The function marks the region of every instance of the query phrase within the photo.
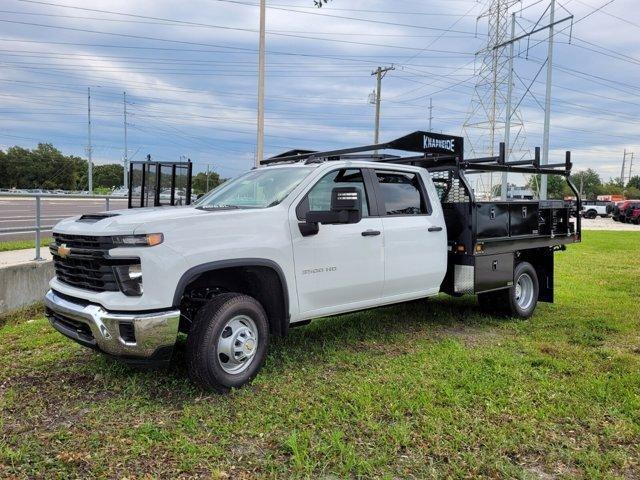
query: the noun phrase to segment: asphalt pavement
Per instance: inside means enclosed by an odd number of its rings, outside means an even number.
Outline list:
[[[35,233],[31,230],[36,224],[35,216],[36,208],[35,198],[13,198],[9,196],[1,196],[0,201],[0,242],[16,240],[26,240],[35,238]],[[62,219],[80,214],[102,212],[106,210],[106,199],[88,199],[66,198],[62,196],[58,198],[41,198],[41,220],[42,232],[44,236],[50,235],[51,228]],[[111,210],[127,208],[127,198],[111,198],[109,202]],[[15,231],[16,228],[24,228],[24,230]]]

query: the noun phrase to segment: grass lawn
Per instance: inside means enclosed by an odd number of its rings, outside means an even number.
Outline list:
[[[473,298],[453,299],[444,297],[316,321],[309,326],[293,330],[288,338],[274,340],[266,366],[252,385],[226,396],[207,394],[188,384],[182,352],[172,367],[159,371],[136,371],[80,347],[53,331],[38,310],[4,319],[0,326],[0,477],[221,478],[289,477],[370,478],[514,477],[519,478],[636,478],[640,477],[640,234],[633,232],[585,232],[583,244],[556,255],[556,304],[542,304],[531,321],[493,318],[480,313]]]
[[[16,240],[14,241],[8,241],[0,242],[0,252],[25,249],[35,249],[35,240]],[[41,239],[41,246],[48,246],[52,241],[52,237],[46,237]]]

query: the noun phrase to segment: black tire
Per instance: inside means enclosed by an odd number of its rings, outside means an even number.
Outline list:
[[[595,219],[597,216],[597,211],[592,209],[585,212],[584,217],[588,219]]]
[[[539,290],[538,278],[535,270],[531,264],[527,262],[522,262],[516,265],[514,272],[514,286],[510,288],[496,291],[478,294],[478,301],[482,309],[488,312],[526,319],[531,317],[534,312],[537,305]],[[524,276],[528,276],[531,283],[527,282],[527,292],[529,292],[530,300],[521,304],[517,295],[517,291],[522,289],[517,287],[518,283]]]
[[[212,389],[221,393],[226,393],[232,388],[238,388],[250,382],[258,373],[265,361],[269,340],[269,328],[267,316],[261,304],[255,299],[247,295],[236,293],[225,293],[215,297],[198,311],[187,337],[186,351],[188,372],[192,381],[207,389]],[[244,322],[248,325],[248,318],[254,323],[249,327],[252,332],[255,328],[257,346],[246,369],[232,374],[223,367],[224,359],[227,359],[227,369],[232,366],[227,355],[218,353],[219,341],[230,336],[224,337],[224,331],[233,333],[227,322]],[[243,347],[250,348],[246,341]],[[234,341],[234,346],[239,343]]]

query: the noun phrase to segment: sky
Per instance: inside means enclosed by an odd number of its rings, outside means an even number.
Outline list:
[[[97,163],[121,163],[124,153],[123,92],[126,92],[128,158],[142,161],[148,153],[156,160],[192,159],[196,172],[210,168],[229,178],[252,168],[255,154],[259,7],[256,0],[190,0],[186,2],[152,1],[0,0],[0,150],[15,145],[31,148],[41,142],[50,142],[66,154],[87,156],[87,88],[91,89],[93,159]],[[390,140],[416,130],[428,130],[431,100],[432,131],[468,136],[466,156],[479,156],[489,150],[486,101],[490,86],[482,82],[489,27],[486,13],[489,0],[334,0],[318,10],[311,0],[267,0],[267,51],[265,156],[295,148],[324,150],[372,143],[375,107],[368,101],[376,80],[370,73],[379,66],[395,66],[383,79],[380,140]],[[640,97],[640,8],[636,0],[566,0],[556,3],[556,20],[574,17],[556,26],[554,38],[550,146],[550,161],[564,161],[564,150],[571,150],[576,171],[593,167],[604,179],[619,177],[624,148],[640,155]],[[543,143],[543,132],[548,30],[515,43],[512,106],[517,107],[512,132],[525,156]],[[516,36],[549,23],[548,0],[525,0],[515,3],[508,13],[516,13]],[[496,108],[499,123],[494,146],[503,136],[504,107]],[[503,77],[497,103],[504,104],[507,81]],[[506,74],[507,48],[500,57],[501,75]],[[633,174],[640,174],[639,157]]]

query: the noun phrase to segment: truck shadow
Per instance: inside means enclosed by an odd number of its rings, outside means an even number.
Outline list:
[[[453,298],[442,295],[437,297],[315,320],[307,325],[291,329],[286,338],[272,338],[266,363],[262,371],[267,377],[276,378],[301,369],[327,363],[327,370],[331,369],[330,363],[353,354],[398,355],[415,348],[415,342],[435,342],[451,340],[474,346],[500,338],[499,327],[519,320],[491,316],[481,311],[474,297]],[[165,404],[183,404],[211,394],[196,387],[188,379],[186,363],[186,337],[182,336],[177,343],[171,363],[160,371],[156,369],[141,370],[101,356],[102,360],[90,359],[91,371],[119,389],[123,387],[147,391],[155,400]]]
[[[491,316],[481,311],[474,297],[453,298],[443,295],[434,298],[425,299],[315,320],[307,325],[291,329],[286,338],[272,338],[265,370],[275,374],[306,365],[316,364],[343,352],[364,352],[371,351],[382,354],[387,350],[399,351],[397,347],[410,334],[412,342],[417,338],[436,341],[450,338],[467,343],[474,343],[489,334],[499,325],[517,320]],[[186,343],[183,337],[176,346],[173,362],[169,368],[171,376],[186,377],[185,347]]]

